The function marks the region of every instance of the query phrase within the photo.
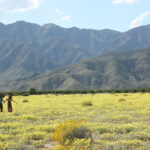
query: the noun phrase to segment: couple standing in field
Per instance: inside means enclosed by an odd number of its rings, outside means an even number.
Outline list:
[[[12,98],[12,95],[9,95],[9,96],[6,100],[2,99],[6,96],[2,94],[0,94],[0,111],[3,112],[3,102],[4,104],[7,100],[8,104],[8,112],[13,112],[12,103],[12,101],[16,103]]]

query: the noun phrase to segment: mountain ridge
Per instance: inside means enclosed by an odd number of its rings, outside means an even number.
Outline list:
[[[54,24],[46,24],[42,26],[36,24],[21,21],[8,25],[0,24],[0,56],[1,54],[0,63],[0,79],[1,85],[9,82],[7,81],[13,82],[16,78],[21,79],[23,76],[29,80],[28,75],[31,77],[36,74],[44,74],[45,72],[73,64],[75,64],[79,62],[102,54],[105,58],[106,53],[112,51],[112,55],[115,50],[121,51],[125,51],[134,49],[145,48],[150,48],[150,25],[138,27],[128,31],[124,32],[120,32],[108,29],[101,30],[85,29],[80,29],[76,27],[69,28],[65,28],[58,26]],[[75,76],[69,78],[71,83],[81,86],[80,82],[76,82]],[[114,59],[113,62],[113,66],[112,67],[116,66]],[[63,83],[63,80],[59,81]],[[119,88],[119,82],[118,85]]]
[[[8,84],[11,90],[14,89],[14,86],[17,85],[15,90],[28,90],[32,87],[38,90],[67,90],[100,89],[120,89],[137,88],[150,85],[150,59],[149,61],[150,53],[150,48],[145,49],[135,50],[122,51],[118,51],[108,52],[99,56],[74,64],[58,69],[41,74],[36,74],[31,77],[27,77],[23,79],[19,80],[20,79],[15,80],[10,84]]]

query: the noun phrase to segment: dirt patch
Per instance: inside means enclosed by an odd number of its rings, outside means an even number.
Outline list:
[[[52,149],[57,145],[59,144],[55,142],[53,142],[51,143],[45,144],[44,147],[50,150]]]

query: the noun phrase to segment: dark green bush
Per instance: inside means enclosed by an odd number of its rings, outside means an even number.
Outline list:
[[[30,102],[28,101],[30,100],[24,100],[21,102],[26,103]]]
[[[29,91],[29,94],[33,95],[31,94],[37,94],[37,92],[35,88],[31,88]]]
[[[79,139],[88,138],[86,139],[91,138],[91,131],[86,127],[81,127],[79,128],[74,128],[73,133],[74,137]]]
[[[29,93],[23,93],[22,96],[29,96]]]
[[[91,101],[83,101],[82,104],[82,106],[92,106],[93,105]]]

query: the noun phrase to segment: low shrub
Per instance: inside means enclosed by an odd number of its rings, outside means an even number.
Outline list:
[[[135,139],[143,141],[150,141],[150,134],[147,132],[140,132],[138,133],[139,132],[131,134],[134,140]]]
[[[92,140],[90,139],[76,139],[72,145],[72,150],[92,150]]]
[[[85,139],[91,138],[91,132],[87,127],[81,126],[80,128],[76,127],[73,129],[73,133],[71,132],[67,132],[69,133],[65,136],[67,137],[68,135],[68,139],[70,136],[72,139],[77,138],[78,139],[82,139],[87,138]]]
[[[26,99],[21,102],[26,103],[30,102],[28,101],[30,100],[26,100]]]
[[[112,131],[106,127],[101,127],[99,128],[98,129],[98,130],[100,134],[109,133]]]
[[[116,133],[121,134],[126,134],[132,132],[133,132],[137,129],[132,125],[122,125],[118,127],[115,129],[115,131]]]
[[[82,106],[92,106],[93,105],[91,101],[83,101],[82,104]]]
[[[27,144],[31,144],[32,141],[37,141],[44,140],[44,139],[46,135],[46,133],[44,132],[34,132],[32,133],[28,133],[24,135],[24,142]]]
[[[57,142],[65,143],[68,139],[71,143],[74,139],[78,139],[89,138],[91,137],[91,131],[89,129],[82,125],[82,122],[84,121],[80,120],[68,120],[70,121],[66,121],[66,122],[61,124],[59,127],[59,128],[56,129],[51,137],[52,141]]]
[[[117,101],[122,102],[126,101],[126,100],[122,98]]]
[[[34,141],[33,143],[36,149],[37,148],[44,148],[43,143],[45,142],[41,141]]]

